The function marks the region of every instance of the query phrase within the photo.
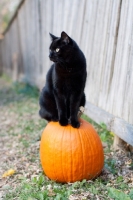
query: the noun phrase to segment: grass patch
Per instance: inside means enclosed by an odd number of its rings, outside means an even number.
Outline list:
[[[17,188],[15,192],[11,192],[7,194],[5,200],[16,198],[20,199],[21,200],[28,200],[32,199],[43,200],[47,199],[54,200],[60,200],[75,199],[82,199],[86,200],[89,199],[96,200],[98,197],[103,200],[109,199],[124,200],[132,200],[133,195],[133,191],[132,188],[128,194],[127,195],[124,191],[124,187],[123,190],[120,190],[121,180],[118,185],[118,181],[117,183],[117,188],[112,187],[108,186],[109,182],[108,180],[108,184],[104,183],[100,177],[95,180],[91,181],[88,181],[84,180],[80,182],[76,182],[72,184],[62,184],[54,182],[45,177],[43,174],[41,174],[31,180],[29,184],[25,179],[22,183],[21,187]]]
[[[30,84],[26,83],[22,83],[20,84],[19,82],[15,82],[14,84],[13,82],[13,88],[18,94],[22,94],[26,96],[29,96],[31,99],[31,97],[36,98],[39,96],[39,91],[37,87],[35,86],[31,86]]]

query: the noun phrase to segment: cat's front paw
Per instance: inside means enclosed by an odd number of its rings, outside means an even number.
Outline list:
[[[68,119],[66,118],[61,118],[59,121],[60,125],[63,126],[64,126],[68,125]]]
[[[72,127],[77,128],[81,127],[80,126],[80,124],[78,120],[71,120],[71,123]]]

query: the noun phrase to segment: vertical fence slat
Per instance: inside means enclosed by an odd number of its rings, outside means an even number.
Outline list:
[[[133,60],[132,52],[133,46],[132,35],[133,25],[132,21],[133,17],[133,1],[128,0],[130,1],[122,1],[122,6],[121,10],[120,23],[118,36],[117,45],[116,56],[114,66],[114,72],[112,81],[111,86],[108,103],[109,111],[113,114],[126,120],[131,122],[129,123],[133,123],[133,118],[129,120],[129,114],[133,104],[133,98],[131,98],[131,94],[133,97],[133,89],[131,85],[129,83],[129,78],[131,83],[133,79],[131,79],[133,71],[132,64],[132,58]],[[129,91],[129,87],[130,89],[130,94]]]
[[[41,25],[42,29],[41,42],[41,54],[42,64],[42,68],[43,70],[41,78],[43,82],[44,80],[45,82],[46,74],[47,71],[50,67],[51,63],[48,57],[49,53],[50,38],[49,33],[49,32],[52,33],[53,25],[52,27],[53,21],[53,1],[51,0],[46,0],[44,1],[40,1],[41,7]]]
[[[114,63],[116,51],[116,47],[118,30],[119,21],[120,13],[120,5],[121,7],[120,1],[110,1],[109,8],[110,6],[109,13],[109,14],[107,26],[105,39],[105,43],[103,53],[103,58],[102,67],[103,67],[101,76],[100,87],[99,97],[98,106],[104,109],[107,107],[108,101],[108,97],[110,90],[110,85],[111,83],[114,70]]]

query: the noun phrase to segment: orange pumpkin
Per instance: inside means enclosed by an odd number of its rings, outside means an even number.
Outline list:
[[[63,182],[61,183],[79,181],[85,179],[87,180],[92,179],[99,175],[103,167],[104,161],[103,149],[102,144],[98,135],[94,128],[89,123],[82,119],[80,119],[81,124],[79,129],[74,128],[70,125],[65,126],[61,126],[58,122],[50,122],[46,127],[43,132],[40,145],[40,156],[42,167],[45,173],[49,178],[58,182]]]

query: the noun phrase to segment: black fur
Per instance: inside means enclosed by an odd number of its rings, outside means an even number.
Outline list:
[[[62,126],[66,126],[69,122],[73,127],[78,128],[80,125],[77,114],[80,106],[85,106],[85,96],[84,91],[86,79],[86,61],[84,55],[74,40],[69,37],[64,31],[59,38],[54,36],[55,35],[50,34],[52,41],[50,48],[50,53],[49,57],[54,63],[49,70],[46,77],[46,82],[45,86],[42,90],[40,97],[40,109],[39,113],[41,117],[49,121],[58,121]]]

